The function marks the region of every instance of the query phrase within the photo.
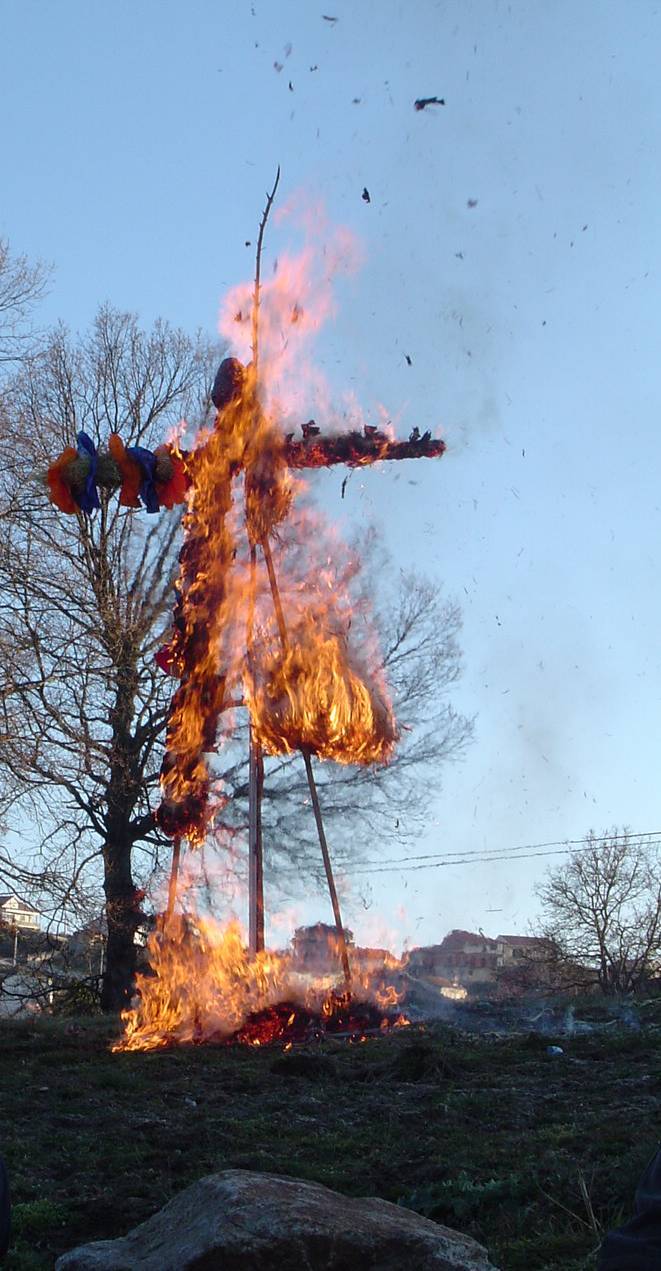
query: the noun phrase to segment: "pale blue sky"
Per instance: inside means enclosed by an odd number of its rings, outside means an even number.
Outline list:
[[[319,352],[334,389],[352,388],[366,407],[384,401],[401,426],[442,427],[451,451],[442,462],[355,475],[340,506],[338,472],[319,482],[325,509],[380,524],[399,565],[414,562],[442,580],[463,606],[466,669],[457,704],[478,716],[477,740],[463,765],[446,772],[433,823],[418,850],[497,848],[571,837],[614,823],[657,829],[660,679],[658,586],[660,509],[658,308],[661,235],[658,202],[661,16],[655,3],[561,0],[506,4],[491,0],[281,3],[150,0],[104,3],[0,0],[0,90],[4,123],[0,231],[15,247],[56,267],[44,314],[84,328],[101,300],[137,310],[147,323],[160,314],[185,327],[213,330],[223,291],[252,272],[254,228],[277,162],[282,165],[282,196],[302,187],[362,239],[366,265],[340,288],[341,309]],[[531,889],[548,862],[543,860],[374,877],[370,910],[348,900],[347,918],[362,940],[378,934],[378,922],[416,943],[435,940],[452,925],[522,931],[534,908]],[[416,113],[412,101],[437,93],[447,105]]]

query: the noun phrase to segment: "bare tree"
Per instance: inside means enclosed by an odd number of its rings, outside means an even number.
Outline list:
[[[34,342],[35,333],[29,322],[35,305],[43,294],[48,276],[48,270],[40,263],[33,264],[23,255],[12,254],[8,241],[0,238],[0,365],[16,362],[28,354]]]
[[[134,882],[134,853],[142,847],[153,854],[161,842],[151,817],[161,757],[161,740],[172,687],[153,659],[169,620],[181,510],[153,517],[122,508],[117,499],[101,495],[101,508],[92,516],[62,514],[49,505],[41,478],[51,460],[83,429],[97,442],[118,431],[127,444],[159,444],[183,414],[198,419],[207,405],[211,371],[219,353],[200,337],[194,339],[160,321],[146,334],[132,315],[103,308],[88,335],[75,342],[62,327],[54,332],[41,352],[32,356],[4,389],[3,408],[9,427],[0,441],[2,535],[0,539],[0,769],[4,775],[0,813],[34,848],[31,861],[19,860],[24,880],[33,879],[54,907],[69,908],[102,878],[106,901],[108,953],[102,1003],[112,1010],[124,1005],[130,996],[135,960],[133,937],[140,918],[141,895]],[[17,859],[4,854],[4,876]]]
[[[661,874],[656,849],[645,839],[614,829],[599,836],[591,830],[582,845],[560,866],[549,870],[538,893],[542,902],[544,933],[553,944],[554,961],[559,972],[564,971],[564,982],[597,983],[604,994],[632,993],[657,970],[661,946]]]

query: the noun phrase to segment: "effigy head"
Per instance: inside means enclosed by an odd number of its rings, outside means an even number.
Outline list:
[[[211,399],[217,410],[221,410],[239,397],[245,386],[246,374],[246,367],[236,358],[230,357],[223,360],[218,369],[211,392]]]

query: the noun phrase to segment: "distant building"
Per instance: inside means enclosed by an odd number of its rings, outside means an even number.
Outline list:
[[[298,928],[294,933],[292,941],[294,964],[298,970],[311,973],[322,973],[336,967],[340,957],[337,931],[334,925],[319,922],[315,925]],[[353,933],[347,929],[343,929],[347,946],[351,947],[353,940]]]
[[[553,943],[548,938],[511,935],[500,935],[496,938],[497,962],[499,968],[506,969],[513,966],[520,966],[525,963],[540,962],[548,960],[553,951]]]
[[[12,893],[0,893],[0,922],[23,931],[40,931],[40,914],[31,904]]]
[[[482,934],[453,929],[440,944],[411,950],[407,960],[407,969],[412,975],[446,981],[453,986],[467,987],[477,984],[487,984],[495,981],[497,966],[497,948],[495,940]]]
[[[350,948],[352,966],[367,974],[375,974],[388,969],[395,969],[399,967],[399,962],[388,949],[356,946]]]

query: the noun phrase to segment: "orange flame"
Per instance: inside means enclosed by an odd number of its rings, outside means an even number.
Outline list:
[[[125,1034],[113,1049],[150,1050],[175,1042],[182,1043],[227,1038],[243,1023],[247,1015],[281,998],[287,962],[265,953],[250,961],[237,922],[222,928],[212,919],[197,918],[194,923],[183,915],[174,915],[165,932],[153,932],[147,940],[151,974],[137,976],[138,1006],[123,1014]]]
[[[181,679],[171,707],[161,779],[162,801],[157,820],[166,833],[187,838],[191,847],[203,844],[213,810],[209,753],[216,749],[222,715],[237,704],[247,706],[257,741],[269,755],[301,750],[346,764],[385,763],[394,749],[398,733],[376,650],[367,656],[368,640],[357,649],[348,580],[329,564],[334,552],[326,548],[324,569],[319,568],[318,554],[299,536],[296,551],[288,553],[287,537],[297,533],[290,512],[303,483],[287,467],[284,422],[292,409],[300,409],[300,384],[306,382],[322,393],[323,383],[300,362],[304,344],[333,309],[327,269],[322,271],[321,286],[315,295],[313,257],[308,247],[298,258],[284,259],[261,293],[259,372],[232,359],[225,363],[227,383],[213,428],[203,431],[176,480],[189,482],[173,632],[168,645],[168,663]],[[240,1033],[241,1040],[256,1047],[315,1025],[300,1009],[353,1031],[352,1004],[324,982],[301,982],[288,957],[264,953],[250,961],[235,923],[223,928],[210,918],[175,916],[147,941],[151,974],[138,976],[136,1004],[124,1016],[125,1034],[115,1049],[153,1049],[175,1042],[225,1040]],[[230,293],[225,310],[225,327],[248,341],[253,331],[249,285]],[[355,987],[372,1001],[378,1016],[400,1001],[394,989],[378,996],[376,987],[356,976]],[[244,525],[233,497],[242,481]],[[292,393],[292,366],[296,365],[297,389]],[[348,246],[340,237],[336,255]]]
[[[336,1025],[345,1033],[365,1031],[364,1004],[372,1004],[374,1028],[400,1027],[405,1017],[391,1018],[403,995],[383,981],[383,970],[374,975],[355,967],[353,999],[333,989],[332,978],[301,973],[289,954],[264,952],[251,961],[236,921],[222,927],[215,919],[174,915],[165,931],[152,932],[148,941],[150,974],[138,974],[136,1004],[122,1015],[125,1034],[114,1044],[113,1050],[154,1050],[173,1044],[239,1040],[255,1046],[280,1041],[303,1040],[316,1019],[321,1030]],[[288,1004],[278,1013],[278,1003]]]
[[[260,383],[256,382],[254,367],[231,362],[231,388],[212,430],[203,433],[187,463],[190,488],[173,636],[168,647],[168,663],[182,679],[172,702],[161,781],[162,802],[157,819],[167,834],[185,836],[193,846],[203,843],[213,811],[208,754],[216,748],[221,716],[232,702],[246,702],[257,739],[268,754],[277,755],[300,749],[346,764],[384,763],[390,757],[398,735],[383,676],[359,663],[348,642],[351,605],[337,596],[337,579],[329,580],[327,597],[321,595],[312,558],[296,579],[297,605],[287,596],[287,614],[279,613],[276,575],[281,571],[281,551],[270,537],[288,516],[302,482],[294,479],[286,463],[284,434],[279,422],[288,405],[283,396],[294,349],[299,351],[332,309],[328,277],[324,275],[318,299],[312,291],[313,257],[308,246],[298,258],[287,258],[263,289],[260,308]],[[250,296],[245,288],[230,294],[224,313],[249,333]],[[244,473],[245,523],[253,561],[241,546],[241,527],[233,513],[233,483]],[[256,595],[264,586],[264,560],[269,568],[272,637],[274,609],[278,617],[276,640],[269,638],[269,620],[256,612]],[[261,403],[272,380],[278,383],[278,405],[269,413]],[[288,332],[295,312],[296,338]]]
[[[268,754],[289,753],[297,749],[310,751],[322,758],[348,764],[383,763],[390,756],[397,737],[397,730],[384,685],[372,684],[352,666],[347,641],[335,632],[326,630],[314,614],[308,613],[296,626],[289,645],[284,651],[278,650],[260,663],[246,694],[257,739]]]

